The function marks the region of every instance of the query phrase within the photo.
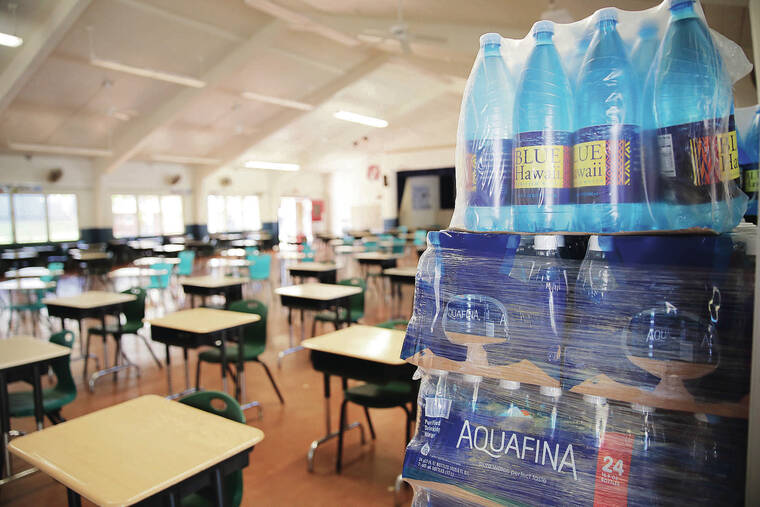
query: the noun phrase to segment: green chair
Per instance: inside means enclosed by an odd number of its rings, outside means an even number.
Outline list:
[[[61,415],[61,408],[74,401],[77,395],[77,391],[70,367],[70,356],[64,356],[51,361],[51,367],[56,379],[56,385],[50,388],[43,389],[42,397],[44,413],[53,425],[66,421]],[[11,417],[34,417],[34,401],[33,390],[13,392],[9,393],[9,412]],[[74,335],[71,331],[65,330],[53,334],[50,338],[51,343],[72,348],[74,343]]]
[[[246,327],[243,338],[243,362],[256,362],[262,365],[281,403],[284,404],[284,400],[267,365],[259,357],[266,350],[267,330],[267,306],[260,301],[250,299],[232,302],[227,310],[260,315],[261,319],[257,322]],[[219,348],[213,347],[201,351],[198,355],[198,361],[196,371],[196,389],[200,389],[200,375],[202,362],[221,364],[221,352]],[[239,350],[237,344],[231,343],[225,347],[227,362],[225,366],[232,377],[231,365],[236,365]]]
[[[162,364],[151,347],[146,337],[137,332],[144,327],[146,291],[138,286],[124,291],[121,294],[128,294],[136,296],[136,300],[125,304],[123,312],[125,320],[121,327],[121,333],[119,334],[117,324],[107,325],[105,333],[101,327],[92,327],[88,329],[88,342],[90,335],[95,335],[102,336],[105,341],[107,335],[112,335],[117,343],[116,358],[117,362],[120,354],[124,355],[120,348],[120,340],[123,335],[134,335],[140,338],[143,342],[159,368],[162,368]]]
[[[194,250],[183,250],[178,253],[179,263],[177,269],[177,274],[180,276],[191,276],[193,273],[193,269],[195,254]]]
[[[238,403],[226,393],[215,391],[204,391],[190,394],[179,400],[179,402],[200,410],[244,424],[246,422],[244,414]],[[243,479],[241,470],[237,470],[225,476],[223,480],[224,500],[225,507],[237,507],[241,504],[243,492]],[[210,485],[197,492],[184,497],[180,501],[181,507],[209,507],[215,505],[215,493]]]
[[[408,321],[403,319],[394,319],[379,323],[374,326],[387,329],[397,329],[405,331],[408,325]]]
[[[363,279],[355,277],[356,278],[345,279],[338,282],[338,285],[361,287],[362,292],[350,297],[350,323],[357,323],[364,315],[364,298],[366,287],[366,283]],[[340,320],[335,311],[325,311],[317,313],[314,317],[311,336],[315,336],[316,330],[316,326],[318,322],[332,322],[337,329],[338,325],[338,321],[343,322],[347,321],[344,307],[339,310]]]
[[[344,398],[341,405],[338,442],[338,452],[336,464],[336,472],[340,474],[342,466],[343,435],[346,424],[346,406],[350,402],[363,407],[372,439],[377,438],[369,414],[369,408],[379,409],[401,407],[406,414],[406,436],[405,445],[410,441],[412,425],[416,419],[416,401],[419,382],[408,380],[410,381],[390,381],[385,384],[366,383],[344,389]]]

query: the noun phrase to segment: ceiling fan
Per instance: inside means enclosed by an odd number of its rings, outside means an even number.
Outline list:
[[[417,41],[439,43],[444,43],[448,40],[442,37],[411,32],[408,25],[403,18],[403,0],[399,0],[397,4],[397,18],[395,23],[390,26],[387,30],[377,29],[364,29],[356,36],[360,39],[372,43],[384,43],[388,41],[397,41],[402,50],[406,54],[412,54],[411,43]]]

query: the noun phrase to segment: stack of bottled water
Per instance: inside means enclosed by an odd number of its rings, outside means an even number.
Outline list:
[[[742,189],[749,198],[745,219],[757,224],[758,167],[760,159],[760,106],[756,105],[751,107],[736,109],[736,122],[739,151],[739,161],[741,172]]]
[[[452,227],[474,231],[563,232],[610,233],[661,230],[708,229],[720,232],[732,229],[743,216],[747,198],[741,191],[731,83],[752,68],[738,46],[708,29],[699,5],[692,0],[668,0],[658,7],[635,13],[602,8],[589,19],[566,25],[539,20],[524,40],[510,40],[493,33],[481,36],[481,49],[470,76],[462,103],[457,147],[458,195]]]

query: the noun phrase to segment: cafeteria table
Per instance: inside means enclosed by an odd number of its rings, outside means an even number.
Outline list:
[[[47,306],[48,316],[61,318],[62,329],[66,318],[78,321],[80,346],[80,358],[74,359],[84,359],[83,377],[87,382],[87,359],[91,357],[95,359],[97,368],[99,368],[97,357],[89,352],[89,340],[85,335],[83,320],[88,318],[99,319],[102,329],[106,329],[106,315],[116,316],[117,332],[121,332],[121,321],[120,316],[123,311],[125,304],[136,300],[136,295],[99,291],[88,291],[76,296],[47,298],[42,301]],[[115,360],[113,367],[108,368],[108,341],[104,335],[103,347],[104,369],[94,372],[89,380],[90,389],[94,389],[94,382],[99,378],[108,374],[114,374],[125,368],[135,368],[139,374],[139,367],[122,354],[125,364],[118,364],[118,356]]]
[[[152,505],[179,505],[181,498],[211,485],[217,506],[225,505],[224,476],[248,466],[251,451],[264,437],[262,430],[155,395],[145,395],[16,439],[9,444],[11,452],[39,469],[66,487],[69,507],[81,506],[81,496],[101,506]]]
[[[310,262],[301,262],[288,266],[287,268],[291,277],[300,279],[311,278],[316,278],[320,283],[335,284],[337,276],[337,266],[332,263]]]
[[[34,409],[37,429],[42,429],[44,417],[40,376],[46,371],[51,361],[70,354],[69,348],[28,336],[15,336],[0,341],[0,486],[8,482],[32,473],[34,469],[28,469],[12,476],[10,462],[7,447],[10,429],[10,411],[7,384],[13,382],[23,380],[31,383],[33,387]]]
[[[225,350],[228,337],[232,334],[237,336],[239,342],[242,342],[244,328],[260,320],[260,315],[207,308],[196,308],[172,313],[159,318],[145,320],[150,324],[152,340],[164,344],[166,348],[167,381],[169,397],[175,397],[195,391],[190,384],[190,377],[188,361],[188,349],[207,345],[219,347],[221,352],[221,370],[223,389],[227,390],[227,376]],[[183,349],[185,372],[186,390],[180,393],[174,393],[172,385],[170,346],[177,346]],[[238,346],[237,373],[233,379],[236,385],[235,394],[241,404],[245,399],[245,372],[243,362],[243,346]],[[244,407],[258,406],[257,402],[247,403]]]
[[[19,293],[26,293],[28,296],[28,301],[31,302],[33,298],[37,298],[38,292],[54,288],[56,283],[49,281],[44,281],[39,278],[16,278],[0,282],[0,291],[7,292],[9,296],[9,302],[11,306],[11,313],[8,324],[9,333],[12,328],[13,320],[13,311],[18,301],[16,295]],[[34,333],[36,333],[38,325],[38,318],[33,318]],[[38,315],[33,315],[33,317],[38,317]]]
[[[43,267],[32,266],[14,270],[10,270],[4,273],[4,277],[9,279],[24,278],[39,278],[49,276],[61,276],[65,272],[61,269],[53,269],[53,270]]]
[[[191,307],[195,308],[195,295],[201,296],[204,306],[207,297],[213,295],[221,295],[225,297],[225,309],[232,302],[242,299],[242,286],[249,282],[248,278],[232,277],[200,276],[194,277],[185,277],[180,280],[184,293],[190,295]]]
[[[416,274],[417,269],[414,267],[403,267],[399,268],[393,268],[383,269],[382,275],[390,279],[391,287],[391,313],[392,317],[400,314],[400,308],[402,300],[402,286],[403,284],[415,286]]]
[[[180,263],[180,259],[176,257],[158,257],[152,256],[150,257],[143,257],[136,259],[132,262],[133,265],[139,267],[148,267],[159,263],[163,263],[171,265],[177,265]]]
[[[338,431],[331,431],[330,397],[330,376],[342,377],[344,390],[348,378],[367,382],[382,383],[393,380],[409,380],[412,376],[416,368],[400,358],[405,333],[402,331],[362,325],[356,325],[302,341],[303,347],[309,350],[313,367],[323,374],[324,385],[326,435],[311,442],[307,455],[308,471],[313,472],[314,454],[320,445],[338,436]],[[361,430],[362,444],[365,440],[363,428],[358,421],[346,426],[344,431],[357,427]]]
[[[150,268],[130,267],[125,267],[113,270],[108,273],[109,278],[134,280],[147,279],[154,276],[159,276],[167,274],[167,270]]]
[[[306,310],[318,311],[327,310],[334,310],[336,314],[335,328],[339,328],[341,324],[339,316],[341,308],[345,309],[346,320],[345,324],[350,327],[350,297],[362,292],[362,287],[316,283],[305,284],[282,287],[275,289],[275,293],[281,297],[281,305],[288,308],[289,341],[289,348],[278,353],[278,367],[281,366],[281,359],[285,356],[303,349],[302,345],[295,346],[293,342],[293,333],[292,312],[295,308],[301,311],[301,342],[305,337],[304,314]]]
[[[225,273],[230,273],[245,268],[247,269],[253,262],[247,259],[233,258],[224,257],[226,258],[212,258],[207,261],[206,266],[209,270],[223,269]]]

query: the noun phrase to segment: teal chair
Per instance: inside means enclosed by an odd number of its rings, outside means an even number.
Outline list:
[[[403,255],[405,251],[406,247],[406,243],[404,239],[396,238],[392,238],[392,254],[397,255]]]
[[[378,249],[378,245],[377,241],[364,241],[363,244],[364,247],[366,252],[376,252]]]
[[[259,251],[258,247],[252,246],[245,248],[246,257],[249,256],[254,255],[258,255]]]
[[[414,245],[421,246],[427,245],[426,244],[427,230],[416,230],[414,236]]]
[[[190,394],[179,400],[179,403],[237,422],[245,424],[246,420],[243,411],[237,402],[226,393],[215,391],[204,391]],[[224,500],[224,507],[237,507],[241,504],[243,492],[243,481],[242,470],[237,470],[225,476],[223,480]],[[180,501],[181,507],[210,507],[216,505],[216,495],[211,486],[207,486],[196,493],[183,497]]]
[[[192,276],[195,256],[195,252],[192,250],[183,250],[178,253],[179,262],[177,270],[177,274],[180,276]]]
[[[267,365],[259,357],[266,350],[267,330],[267,306],[261,302],[253,299],[234,301],[229,305],[228,310],[244,313],[258,314],[261,318],[259,321],[245,328],[243,339],[243,362],[256,362],[262,365],[281,403],[284,404],[284,400]],[[199,352],[196,373],[196,388],[200,390],[200,375],[202,362],[221,364],[221,352],[219,348],[213,347]],[[236,365],[239,349],[237,344],[231,343],[225,347],[227,362],[226,367],[232,377],[231,365]]]
[[[60,271],[62,274],[64,271],[64,263],[62,262],[49,262],[46,268],[52,272],[55,272]],[[51,275],[56,282],[59,280],[61,275],[55,274],[57,275]]]
[[[366,282],[360,278],[351,278],[338,281],[339,285],[360,287],[363,292],[350,297],[350,316],[349,321],[356,324],[364,315],[364,302],[366,287]],[[317,322],[332,322],[337,330],[338,320],[336,312],[332,311],[324,311],[316,314],[314,317],[312,329],[312,336],[315,336]],[[346,322],[345,309],[340,308],[340,322]]]
[[[76,399],[77,391],[70,367],[70,355],[51,360],[51,368],[56,378],[56,385],[50,388],[43,389],[42,397],[44,414],[52,424],[57,424],[66,420],[61,416],[61,409]],[[34,417],[34,400],[33,391],[28,391],[18,391],[9,393],[9,412],[11,417]],[[51,343],[72,348],[74,343],[74,335],[69,329],[53,334],[50,338]]]
[[[152,269],[164,272],[160,274],[151,275],[149,284],[146,287],[147,290],[157,290],[161,296],[162,303],[165,303],[164,299],[165,299],[166,290],[169,286],[171,278],[172,267],[169,263],[155,263],[151,267]]]
[[[314,262],[315,260],[315,250],[307,243],[306,242],[303,246],[303,250],[302,251],[304,255],[303,262]]]
[[[270,278],[272,256],[269,254],[259,254],[257,255],[250,255],[245,258],[251,263],[248,267],[249,278],[251,282],[263,284],[265,282],[271,285]]]
[[[138,286],[121,292],[122,294],[136,295],[136,300],[125,304],[123,312],[125,320],[121,327],[121,333],[119,334],[117,324],[106,325],[105,334],[102,327],[92,327],[88,329],[88,343],[90,335],[102,336],[105,340],[108,335],[112,335],[117,344],[116,357],[117,362],[121,352],[120,341],[121,337],[125,335],[135,335],[141,339],[159,368],[163,366],[161,362],[156,355],[145,336],[141,335],[138,331],[144,327],[146,291]]]
[[[407,233],[408,231],[408,227],[404,225],[399,225],[397,228],[398,233],[403,234]]]

